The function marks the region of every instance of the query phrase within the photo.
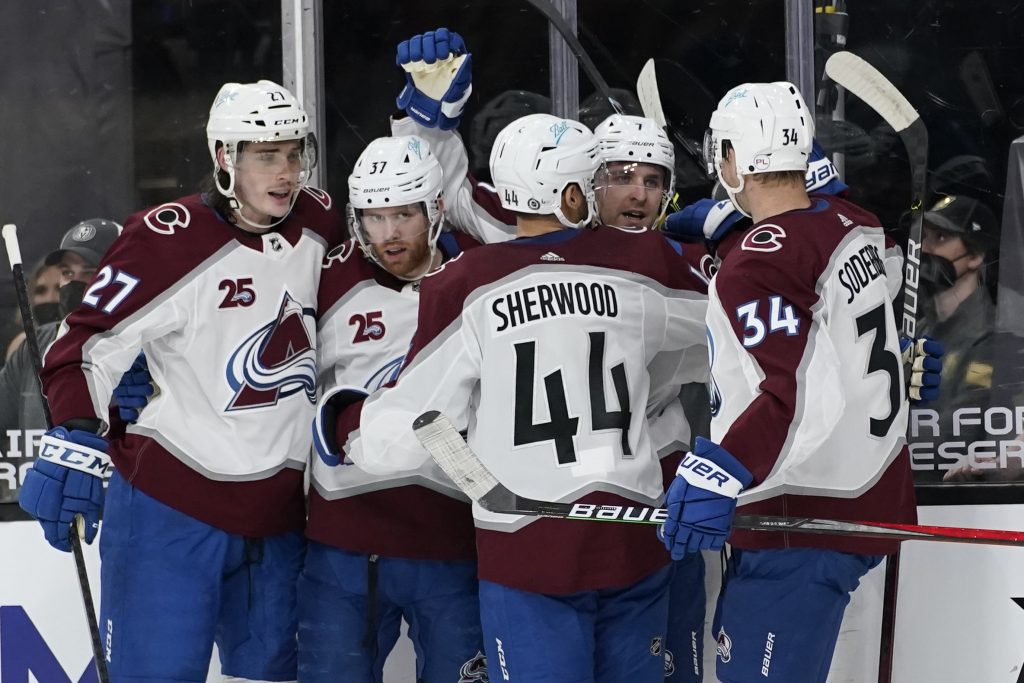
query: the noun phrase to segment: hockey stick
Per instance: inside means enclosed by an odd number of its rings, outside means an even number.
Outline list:
[[[597,89],[607,100],[616,113],[622,114],[623,110],[621,104],[613,96],[607,83],[583,47],[575,33],[562,15],[549,0],[527,0],[532,6],[542,13],[563,38],[589,79]]]
[[[42,359],[25,279],[16,226],[12,224],[5,224],[1,230],[11,268],[16,295],[21,313],[27,346],[36,377],[40,384],[39,396],[43,410],[47,429],[53,427],[52,418],[47,401],[41,390],[40,374],[42,367]],[[98,675],[99,683],[109,683],[109,678],[99,632],[99,625],[93,602],[92,594],[81,542],[85,520],[81,515],[76,515],[74,523],[69,529],[69,539],[76,566],[80,590],[87,617],[94,660]]]
[[[472,451],[445,415],[433,410],[422,414],[413,422],[413,432],[438,465],[466,495],[486,510],[500,513],[619,523],[661,524],[667,519],[667,511],[662,508],[537,501],[519,496],[501,484]],[[733,528],[760,531],[775,531],[861,537],[892,540],[915,540],[1017,546],[1024,546],[1024,532],[981,529],[766,516],[760,515],[736,515]]]
[[[662,105],[656,75],[654,58],[649,58],[638,76],[636,86],[638,98],[645,117],[652,119],[669,133],[698,164],[702,168],[704,168],[703,154],[696,142],[687,138],[674,127],[669,124]]]
[[[862,100],[878,113],[899,135],[906,148],[912,176],[911,224],[908,239],[902,298],[903,302],[902,332],[911,339],[916,339],[921,240],[927,176],[928,150],[928,136],[926,128],[918,112],[885,76],[861,58],[849,52],[837,52],[826,61],[825,72],[831,79]]]
[[[887,78],[864,60],[849,52],[837,52],[828,59],[825,66],[825,75],[873,108],[900,136],[906,149],[911,172],[911,223],[908,237],[902,297],[903,314],[901,327],[904,334],[912,340],[916,339],[917,315],[919,290],[920,254],[927,184],[928,136],[926,127],[918,112]],[[891,678],[894,643],[899,557],[899,550],[887,557],[884,597],[879,674],[880,683],[887,683]]]

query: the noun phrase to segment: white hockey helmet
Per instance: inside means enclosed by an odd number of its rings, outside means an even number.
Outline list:
[[[376,263],[384,267],[374,251],[369,236],[361,219],[360,211],[367,209],[397,207],[422,203],[428,224],[428,247],[432,259],[442,227],[443,215],[439,201],[443,194],[443,175],[442,170],[427,141],[415,135],[378,138],[370,142],[358,158],[349,179],[349,199],[347,213],[350,230],[357,239],[364,254]]]
[[[580,228],[589,225],[597,214],[593,181],[600,159],[597,139],[587,127],[576,121],[538,113],[520,118],[508,125],[497,136],[489,158],[492,181],[503,207],[514,212],[545,215],[554,214],[562,225],[571,228]],[[573,183],[577,184],[584,194],[588,208],[586,218],[577,222],[570,222],[561,210],[561,201],[564,188]]]
[[[628,162],[653,164],[664,168],[666,172],[664,194],[659,213],[663,212],[674,191],[675,181],[675,150],[665,131],[651,118],[622,114],[612,114],[596,127],[594,132],[599,141],[602,162]]]
[[[743,214],[748,215],[735,201],[735,195],[743,191],[745,176],[760,173],[784,171],[806,172],[811,151],[814,132],[813,120],[798,89],[790,82],[748,83],[733,88],[724,96],[711,116],[710,127],[704,138],[704,156],[709,175],[716,174],[732,201]],[[739,181],[738,187],[729,187],[722,178],[723,144],[727,140],[734,151]]]
[[[261,80],[256,83],[225,83],[218,93],[211,108],[207,125],[208,148],[214,165],[214,180],[219,192],[232,200],[232,207],[238,209],[240,205],[235,195],[235,167],[239,160],[239,142],[267,142],[279,140],[303,140],[302,159],[298,182],[299,188],[306,183],[317,160],[317,148],[315,138],[309,131],[309,121],[307,115],[295,97],[286,89],[269,80]],[[217,148],[224,146],[228,186],[222,186],[218,171]]]

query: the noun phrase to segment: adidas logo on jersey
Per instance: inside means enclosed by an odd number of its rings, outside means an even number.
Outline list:
[[[555,262],[564,262],[565,259],[556,254],[552,252],[547,252],[539,258],[544,261]]]
[[[846,228],[853,225],[853,221],[841,214],[838,213],[836,214]]]

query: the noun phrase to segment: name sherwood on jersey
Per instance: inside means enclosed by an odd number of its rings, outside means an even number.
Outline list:
[[[546,283],[515,290],[491,301],[491,310],[496,317],[495,332],[503,332],[523,324],[557,316],[576,315],[607,317],[618,317],[619,308],[615,288],[604,282],[568,282]]]

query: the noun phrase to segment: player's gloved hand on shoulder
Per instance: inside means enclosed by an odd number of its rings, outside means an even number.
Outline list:
[[[703,550],[718,550],[722,548],[730,531],[735,512],[737,495],[753,480],[751,473],[732,455],[722,447],[701,437],[696,437],[694,451],[686,454],[666,495],[667,519],[660,531],[663,542],[674,560],[682,559],[684,555]]]
[[[454,129],[459,125],[465,105],[472,91],[471,54],[467,52],[465,43],[460,35],[445,28],[439,28],[403,41],[397,46],[396,63],[406,71],[406,84],[396,100],[396,105],[424,127],[446,130]]]
[[[944,347],[939,341],[926,337],[912,340],[908,337],[900,336],[900,345],[908,387],[908,396],[912,405],[922,406],[938,398],[941,383],[942,357],[945,352]]]
[[[19,506],[41,523],[46,540],[55,548],[67,552],[71,550],[69,536],[76,515],[82,515],[85,522],[84,537],[85,543],[91,543],[97,534],[104,497],[104,482],[111,469],[107,440],[91,432],[59,426],[48,431],[40,440],[39,457],[27,473],[19,494]]]
[[[144,352],[140,352],[130,369],[124,373],[118,385],[113,392],[113,399],[118,408],[121,419],[128,423],[133,423],[138,420],[140,411],[147,405],[155,389]]]
[[[729,229],[744,217],[729,200],[716,201],[708,198],[699,200],[667,216],[663,231],[670,236],[688,242],[707,240],[717,242],[727,233]]]
[[[338,416],[345,407],[355,402],[365,399],[369,395],[366,391],[358,387],[340,386],[327,391],[321,398],[317,405],[316,413],[312,427],[313,431],[313,446],[315,451],[324,463],[330,466],[336,466],[343,464],[344,460],[336,435]]]

